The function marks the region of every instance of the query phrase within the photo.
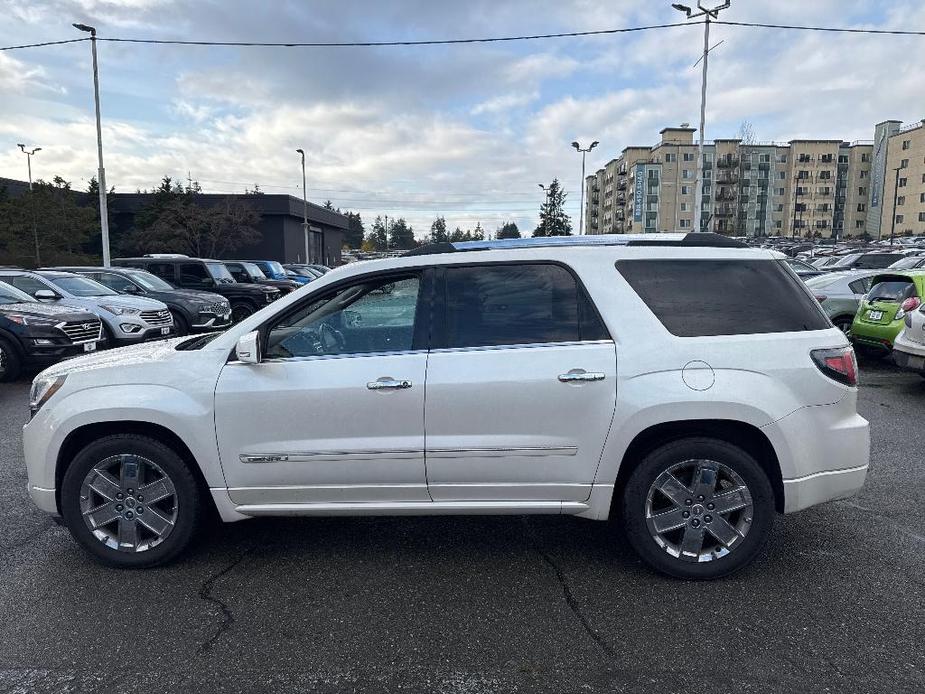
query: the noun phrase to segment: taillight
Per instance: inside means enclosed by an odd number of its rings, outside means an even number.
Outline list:
[[[903,301],[901,305],[901,310],[906,313],[913,311],[921,305],[921,300],[917,297],[910,297]]]
[[[856,386],[858,382],[858,376],[857,365],[854,350],[850,347],[826,349],[813,350],[810,355],[817,367],[828,377],[840,383],[851,386]]]

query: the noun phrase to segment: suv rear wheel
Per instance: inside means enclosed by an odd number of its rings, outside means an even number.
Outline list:
[[[144,568],[164,563],[176,557],[189,543],[199,522],[201,504],[198,486],[191,472],[174,450],[153,439],[135,434],[116,434],[96,440],[79,452],[65,473],[61,490],[61,508],[64,519],[73,537],[103,564],[118,568]]]
[[[720,440],[709,438],[687,438],[667,444],[649,453],[632,473],[624,489],[622,504],[623,521],[629,541],[644,560],[657,570],[674,577],[692,579],[712,579],[730,574],[749,564],[763,547],[770,533],[775,512],[773,492],[766,474],[754,459],[741,448]]]

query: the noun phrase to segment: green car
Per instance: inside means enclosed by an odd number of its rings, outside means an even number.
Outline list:
[[[861,301],[851,327],[850,339],[860,351],[883,356],[889,354],[892,350],[894,340],[904,327],[903,319],[905,312],[918,306],[925,295],[925,271],[895,271],[876,274],[871,281],[871,288]]]

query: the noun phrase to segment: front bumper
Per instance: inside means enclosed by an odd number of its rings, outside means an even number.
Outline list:
[[[131,345],[154,340],[167,339],[176,335],[176,331],[174,325],[169,326],[147,327],[135,333],[127,334],[121,331],[113,331],[114,335],[114,342],[119,346]],[[162,332],[165,327],[169,330],[167,333]]]
[[[232,325],[230,308],[226,314],[212,314],[202,313],[198,314],[198,322],[190,324],[191,331],[202,332],[224,329]]]
[[[103,349],[107,346],[106,338],[86,343],[75,344],[68,342],[64,344],[40,345],[28,344],[23,345],[24,361],[31,366],[48,366],[64,359],[82,355]],[[84,344],[91,344],[96,345],[91,349],[87,349]],[[31,338],[26,339],[31,343]]]

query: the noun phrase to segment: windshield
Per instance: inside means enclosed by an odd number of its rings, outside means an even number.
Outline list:
[[[220,283],[234,283],[235,281],[233,277],[223,263],[204,263],[213,279]]]
[[[162,279],[150,273],[142,271],[132,271],[127,274],[131,280],[142,286],[145,289],[156,291],[166,291],[173,290],[174,287]]]
[[[284,269],[280,263],[276,261],[264,261],[262,264],[263,268],[274,277],[282,277],[286,274]]]
[[[267,278],[263,271],[255,263],[245,262],[240,263],[240,264],[250,276],[258,280],[268,279]]]
[[[112,296],[118,295],[118,293],[95,281],[85,277],[75,276],[53,276],[45,278],[50,282],[64,291],[74,296],[81,297]]]
[[[883,281],[874,285],[868,294],[867,299],[868,302],[879,301],[894,302],[899,303],[908,298],[915,295],[915,284],[910,280]]]
[[[904,269],[909,269],[918,267],[923,261],[923,257],[919,256],[909,256],[893,263],[889,268]]]
[[[13,287],[0,283],[0,304],[31,303],[36,300],[27,294]]]

